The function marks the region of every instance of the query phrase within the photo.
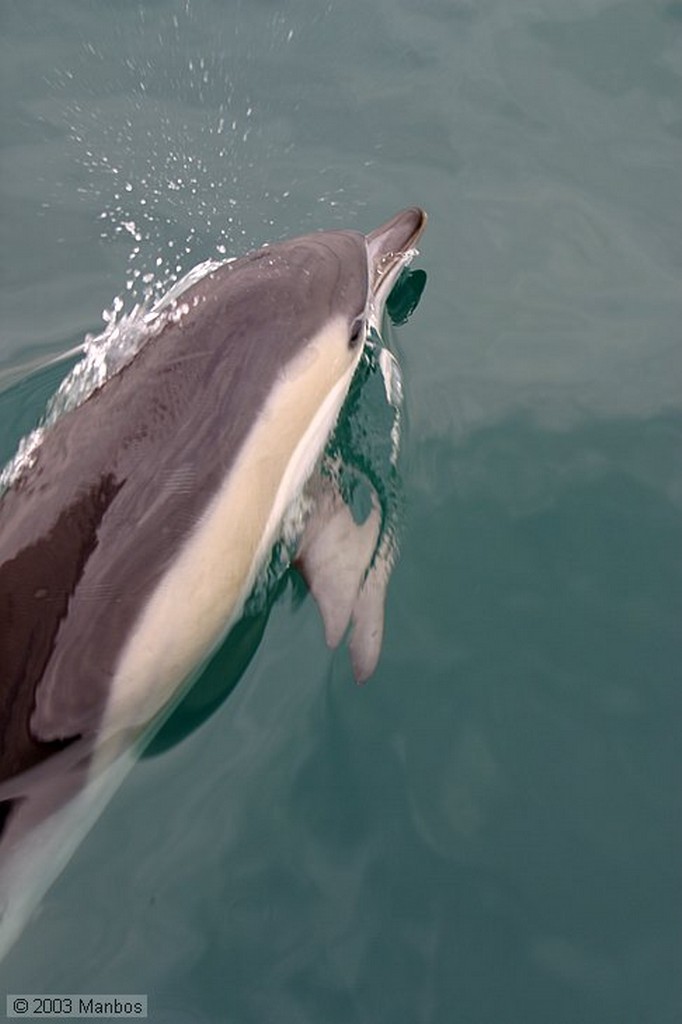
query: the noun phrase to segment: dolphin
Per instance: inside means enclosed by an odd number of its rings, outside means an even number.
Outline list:
[[[0,914],[2,914],[2,860],[95,777],[98,765],[110,764],[168,708],[236,622],[282,528],[285,515],[307,486],[314,506],[300,540],[300,566],[322,611],[328,641],[335,646],[352,620],[351,660],[358,681],[371,675],[379,655],[387,569],[371,565],[379,529],[376,503],[367,522],[358,526],[328,479],[311,483],[348,392],[371,327],[379,327],[385,301],[426,226],[425,212],[411,207],[367,235],[347,230],[321,232],[273,244],[215,268],[159,312],[151,335],[134,357],[77,407],[61,416],[45,433],[30,468],[13,481],[0,500]]]

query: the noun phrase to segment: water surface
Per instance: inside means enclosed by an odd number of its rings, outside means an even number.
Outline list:
[[[320,227],[371,229],[401,207],[420,202],[432,216],[419,262],[430,278],[413,320],[395,332],[404,370],[407,410],[402,466],[406,508],[400,560],[390,589],[384,654],[377,675],[365,689],[354,687],[346,652],[328,653],[314,604],[281,593],[256,653],[231,697],[185,741],[139,764],[46,899],[41,911],[0,970],[7,992],[148,992],[151,1019],[165,1021],[477,1024],[674,1024],[682,1012],[680,973],[682,882],[680,619],[682,608],[682,343],[682,9],[677,2],[610,0],[448,0],[286,4],[164,0],[111,4],[5,0],[1,17],[0,458],[31,428],[67,366],[28,375],[29,368],[79,343],[120,295],[127,306],[201,260]],[[225,654],[209,671],[230,673]]]

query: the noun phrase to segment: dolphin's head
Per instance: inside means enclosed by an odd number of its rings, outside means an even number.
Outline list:
[[[257,283],[260,293],[254,307],[253,295],[249,296],[249,313],[252,325],[260,310],[270,326],[274,321],[289,322],[291,329],[284,344],[304,345],[322,329],[333,323],[343,334],[353,358],[358,356],[371,327],[379,331],[385,303],[403,267],[408,265],[415,254],[415,247],[426,225],[426,213],[418,207],[402,211],[368,234],[350,230],[319,231],[287,242],[274,244],[251,254],[240,265],[246,270],[249,264],[258,264]]]
[[[427,215],[421,208],[416,207],[403,210],[381,226],[365,236],[355,232],[327,232],[317,236],[320,241],[324,240],[330,257],[338,256],[339,277],[333,282],[339,306],[345,305],[349,329],[349,344],[352,349],[363,341],[370,327],[380,330],[385,304],[403,268],[409,264],[416,252],[415,247],[426,226]],[[360,247],[364,253],[366,267],[361,266],[358,261]],[[346,287],[341,284],[344,275],[346,279]]]
[[[201,348],[211,347],[222,359],[219,380],[231,381],[230,368],[245,362],[239,373],[253,378],[253,385],[242,389],[252,408],[256,394],[266,394],[275,375],[304,352],[304,364],[317,352],[344,372],[348,365],[357,363],[371,327],[379,332],[385,303],[402,269],[409,264],[428,220],[424,211],[416,206],[401,212],[367,235],[354,230],[323,231],[267,245],[206,275],[182,296],[192,311],[184,321],[186,333],[196,328],[201,334]],[[323,341],[333,339],[336,356]],[[233,394],[230,400],[233,419],[235,414]],[[212,376],[217,366],[211,365]]]
[[[366,236],[354,231],[329,231],[297,240],[309,257],[313,254],[311,280],[317,280],[317,311],[319,316],[322,296],[327,293],[329,297],[329,313],[342,318],[347,326],[349,348],[353,351],[361,348],[370,328],[380,331],[385,304],[403,268],[410,263],[416,251],[415,247],[426,226],[427,215],[420,207],[404,209],[387,222]]]

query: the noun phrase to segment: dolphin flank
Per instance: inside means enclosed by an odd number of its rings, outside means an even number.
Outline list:
[[[378,326],[386,298],[425,227],[426,214],[413,207],[366,236],[354,231],[322,232],[271,245],[214,269],[184,292],[132,360],[46,431],[33,465],[14,480],[0,500],[0,916],[3,902],[3,861],[13,857],[28,834],[85,787],[101,763],[111,763],[170,703],[235,623],[281,528],[284,514],[312,476],[344,402],[371,324]],[[353,669],[360,681],[372,673],[379,655],[386,571],[368,572],[378,533],[378,509],[358,528],[339,496],[325,484],[311,490],[319,499],[300,544],[300,565],[323,612],[328,642],[338,644],[350,620]]]

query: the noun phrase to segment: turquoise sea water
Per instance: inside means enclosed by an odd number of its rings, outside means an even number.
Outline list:
[[[403,206],[419,202],[431,215],[418,264],[429,274],[424,299],[408,324],[393,331],[406,379],[402,553],[390,587],[383,661],[365,689],[354,686],[345,650],[327,652],[317,609],[283,588],[250,663],[230,697],[185,740],[139,763],[44,901],[41,910],[0,969],[1,991],[148,993],[152,1021],[246,1024],[674,1024],[682,1018],[682,741],[682,282],[682,7],[678,2],[599,0],[291,2],[4,0],[0,7],[0,460],[34,424],[69,364],[29,372],[101,328],[116,295],[127,304],[203,260],[323,226],[371,229]],[[205,699],[225,685],[258,640],[258,622],[243,642],[224,648],[203,679]]]

